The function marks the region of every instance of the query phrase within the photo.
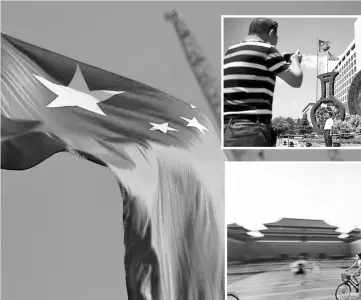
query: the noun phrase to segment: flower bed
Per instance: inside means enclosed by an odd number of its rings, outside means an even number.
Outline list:
[[[343,146],[356,146],[361,145],[361,136],[356,136],[352,138],[338,138],[334,136],[333,139],[333,143],[337,142],[341,144],[341,148]],[[314,147],[314,144],[323,144],[324,146],[325,142],[324,137],[319,136],[315,136],[317,137],[313,137],[305,138],[301,141],[306,142],[310,142]]]

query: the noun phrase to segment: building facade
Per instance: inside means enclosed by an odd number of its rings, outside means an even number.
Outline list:
[[[358,18],[354,24],[355,42],[356,46],[357,44],[358,46],[356,49],[356,55],[359,59],[357,60],[356,65],[357,70],[361,70],[361,17],[359,18]]]
[[[347,102],[347,97],[349,88],[351,83],[357,72],[361,70],[361,18],[358,18],[354,24],[354,39],[346,48],[339,58],[340,59],[332,71],[338,71],[339,73],[335,80],[334,95],[341,103],[345,105],[346,109],[346,114],[350,114],[349,113]]]
[[[239,261],[237,260],[243,261],[246,259],[250,259],[249,252],[250,252],[249,245],[249,240],[250,236],[248,234],[249,230],[236,224],[232,224],[227,226],[227,245],[228,257],[233,259],[230,261]]]
[[[249,262],[272,261],[278,261],[298,259],[301,256],[323,259],[325,258],[330,259],[347,258],[355,255],[356,252],[361,251],[361,232],[358,228],[350,232],[348,238],[340,238],[340,232],[337,232],[337,227],[328,224],[321,220],[298,219],[284,218],[279,221],[274,223],[264,224],[267,229],[259,231],[263,234],[263,237],[254,237],[248,234],[248,230],[235,224],[227,225],[227,256],[228,262]]]
[[[307,117],[307,119],[310,125],[312,125],[311,117],[310,115],[312,108],[315,103],[308,103],[304,109],[302,111],[302,117],[305,113]]]

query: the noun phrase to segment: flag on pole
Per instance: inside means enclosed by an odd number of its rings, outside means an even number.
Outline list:
[[[336,61],[340,59],[329,51],[328,52],[328,59],[331,61]]]
[[[330,42],[328,41],[318,40],[319,44],[318,46],[319,52],[325,52],[329,50],[330,48]]]
[[[220,142],[207,117],[195,107],[153,88],[138,82],[55,53],[1,33],[2,65],[1,81],[2,87],[1,118],[1,168],[9,170],[24,170],[33,167],[59,152],[67,152],[109,168],[116,177],[121,191],[120,197],[124,204],[125,271],[129,299],[176,300],[183,294],[190,300],[217,300],[224,297],[224,211],[223,174],[225,155],[220,149]],[[144,292],[150,291],[151,296]]]

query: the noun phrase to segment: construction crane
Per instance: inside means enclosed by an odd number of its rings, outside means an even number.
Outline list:
[[[220,133],[221,127],[221,103],[220,86],[218,81],[215,76],[211,66],[197,42],[194,36],[189,29],[187,25],[180,15],[174,10],[165,14],[165,19],[173,24],[180,42],[189,64],[212,112],[213,117],[216,122],[218,132]]]
[[[173,11],[165,13],[165,19],[173,24],[182,47],[188,62],[199,85],[205,97],[214,119],[216,123],[216,129],[219,136],[221,132],[221,101],[220,86],[218,81],[209,62],[203,53],[194,36],[181,16],[174,10]],[[224,150],[229,160],[234,160],[235,158],[232,150]]]

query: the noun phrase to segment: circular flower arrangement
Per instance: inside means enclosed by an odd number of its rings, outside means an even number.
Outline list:
[[[347,98],[349,109],[351,115],[361,115],[361,71],[359,71],[353,79],[348,92],[348,96]]]
[[[315,130],[318,134],[322,134],[323,132],[324,125],[328,117],[328,113],[332,113],[333,119],[344,120],[345,116],[345,106],[341,103],[334,97],[329,97],[331,98],[320,99],[313,107],[310,114],[312,123]]]

